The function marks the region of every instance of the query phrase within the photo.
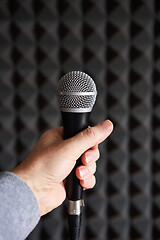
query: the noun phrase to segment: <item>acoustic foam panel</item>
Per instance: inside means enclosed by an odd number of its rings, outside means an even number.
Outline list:
[[[91,121],[93,125],[106,118],[113,120],[115,128],[113,133],[107,141],[100,146],[101,152],[101,157],[97,164],[97,186],[92,190],[85,191],[85,197],[86,205],[82,224],[81,239],[88,240],[149,240],[160,239],[160,29],[160,6],[159,1],[143,0],[98,0],[29,0],[25,1],[15,0],[1,0],[0,5],[0,150],[0,170],[10,170],[25,159],[40,136],[46,129],[59,126],[61,122],[56,96],[56,88],[58,80],[67,72],[73,70],[82,70],[92,76],[96,83],[98,91],[97,101],[91,116]],[[66,221],[66,203],[40,219],[40,222],[27,239],[32,240],[69,240]]]

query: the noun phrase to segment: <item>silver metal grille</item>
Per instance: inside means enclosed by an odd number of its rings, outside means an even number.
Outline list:
[[[90,76],[83,72],[77,71],[72,71],[63,76],[60,80],[58,84],[57,90],[59,106],[61,111],[70,112],[90,112],[92,109],[95,102],[97,93],[96,88],[96,86],[93,80]]]

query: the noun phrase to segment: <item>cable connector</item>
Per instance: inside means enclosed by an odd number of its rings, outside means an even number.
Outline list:
[[[84,199],[82,199],[74,201],[68,200],[68,214],[73,215],[77,215],[81,214],[82,210],[82,206],[83,208],[85,206]]]

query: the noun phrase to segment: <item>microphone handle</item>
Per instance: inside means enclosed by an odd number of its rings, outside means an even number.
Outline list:
[[[78,113],[62,112],[63,125],[64,129],[64,139],[67,139],[72,137],[83,130],[88,127],[89,117],[90,113]],[[75,166],[67,178],[67,187],[66,185],[67,199],[70,200],[75,201],[81,199],[82,197],[83,189],[79,182],[79,180],[76,176],[75,171],[78,166],[82,164],[81,160],[81,156],[76,162],[76,164]]]
[[[78,240],[79,238],[80,233],[81,217],[81,210],[84,205],[83,198],[82,200],[83,194],[83,189],[81,185],[80,184],[79,180],[76,176],[76,168],[82,164],[81,160],[81,156],[76,162],[76,163],[73,169],[69,175],[66,180],[66,191],[68,202],[68,223],[70,235],[70,239],[73,240]],[[72,137],[83,130],[88,127],[89,119],[90,112],[80,113],[62,112],[63,125],[64,129],[64,139],[67,139]]]

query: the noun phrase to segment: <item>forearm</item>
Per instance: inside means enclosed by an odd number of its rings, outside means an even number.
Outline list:
[[[37,224],[40,218],[39,209],[36,199],[33,193],[26,183],[21,179],[13,173],[9,172],[1,172],[0,175],[0,224],[0,239],[24,240],[34,228]]]

